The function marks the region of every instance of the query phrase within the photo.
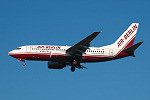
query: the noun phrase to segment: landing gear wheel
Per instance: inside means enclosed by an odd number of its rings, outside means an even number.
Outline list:
[[[73,72],[75,71],[75,67],[73,65],[71,68],[72,73]]]
[[[25,64],[27,63],[23,62],[23,66],[27,65]]]

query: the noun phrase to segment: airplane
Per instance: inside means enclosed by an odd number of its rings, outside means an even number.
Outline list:
[[[140,23],[132,23],[129,27],[113,44],[105,46],[99,47],[90,47],[90,44],[91,42],[101,31],[94,32],[76,44],[72,46],[66,46],[46,45],[28,45],[19,47],[14,50],[11,51],[7,54],[15,58],[17,58],[18,61],[23,61],[23,66],[25,66],[26,65],[25,60],[31,60],[44,61],[48,61],[48,68],[53,69],[62,69],[68,65],[71,66],[71,71],[74,72],[75,70],[75,68],[83,69],[87,68],[83,66],[79,63],[88,63],[101,62],[114,60],[130,56],[135,57],[134,53],[137,48],[144,42],[142,41],[137,43],[133,45],[134,41],[137,31],[139,24]]]

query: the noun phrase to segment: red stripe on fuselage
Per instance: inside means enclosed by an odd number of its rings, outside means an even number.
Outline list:
[[[51,55],[51,59],[50,56],[50,54],[48,53],[35,53],[29,52],[27,53],[21,53],[11,54],[9,55],[15,58],[21,58],[27,60],[33,60],[48,61],[57,61],[55,62],[59,61],[57,62],[63,61],[68,62],[66,61],[71,61],[71,60],[68,56],[67,59],[65,54],[54,53],[56,54]],[[113,58],[108,57],[110,56],[100,55],[89,55],[85,54],[83,58],[82,58],[83,60],[81,61],[86,62],[99,62],[111,60]]]

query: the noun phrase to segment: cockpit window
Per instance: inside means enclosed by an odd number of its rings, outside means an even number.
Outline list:
[[[16,48],[16,50],[22,49],[20,48]]]

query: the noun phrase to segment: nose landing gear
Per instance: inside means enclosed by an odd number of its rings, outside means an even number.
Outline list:
[[[19,61],[23,61],[23,66],[25,66],[26,65],[25,60],[26,59],[18,58],[16,59]]]
[[[27,65],[26,64],[24,60],[23,62],[23,66]]]

